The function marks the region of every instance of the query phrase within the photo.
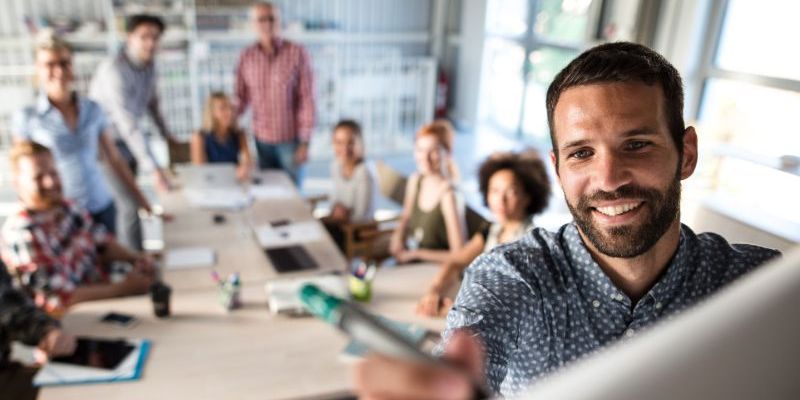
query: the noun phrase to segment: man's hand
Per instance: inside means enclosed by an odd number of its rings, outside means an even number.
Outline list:
[[[76,345],[76,341],[75,337],[65,332],[59,328],[54,328],[47,333],[40,341],[34,355],[38,363],[43,364],[50,358],[65,355],[69,355],[74,352]]]
[[[484,352],[478,340],[465,332],[456,332],[446,346],[445,359],[462,368],[462,373],[449,368],[427,365],[376,355],[372,355],[355,365],[353,373],[354,387],[360,398],[377,399],[472,399],[474,392],[473,382],[484,382]]]
[[[138,295],[147,293],[152,285],[155,281],[155,274],[150,274],[134,269],[127,275],[123,281],[117,284],[118,286],[117,295],[121,296]]]
[[[140,253],[133,262],[134,270],[139,272],[145,275],[155,276],[155,262],[152,257],[143,253]]]
[[[294,153],[294,164],[298,166],[303,164],[307,162],[308,158],[308,143],[300,143]]]
[[[173,189],[173,187],[169,179],[163,169],[157,167],[156,172],[156,185],[159,190],[164,191],[169,191]]]

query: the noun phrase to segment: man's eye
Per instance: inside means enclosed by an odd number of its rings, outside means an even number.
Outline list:
[[[584,159],[592,155],[592,152],[589,150],[582,149],[584,150],[579,150],[574,152],[569,155],[569,158],[582,159]]]
[[[651,143],[644,141],[632,141],[634,142],[629,142],[627,146],[629,150],[638,150],[643,148],[649,145]]]

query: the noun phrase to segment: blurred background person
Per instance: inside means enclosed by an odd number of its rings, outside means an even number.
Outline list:
[[[108,183],[98,160],[102,155],[110,169],[110,178],[120,182],[133,197],[136,209],[140,207],[150,212],[150,204],[137,185],[128,166],[112,142],[106,116],[99,104],[80,95],[73,91],[74,76],[71,47],[51,30],[45,30],[38,35],[35,46],[35,69],[40,91],[34,105],[26,107],[15,114],[12,120],[12,129],[16,141],[32,140],[44,145],[52,151],[60,174],[64,181],[64,195],[89,211],[94,221],[101,224],[112,234],[117,234],[117,210]]]
[[[34,366],[28,366],[9,360],[12,341],[18,341],[30,346],[37,346],[35,353],[37,362],[42,363],[52,357],[72,354],[76,346],[75,337],[64,332],[61,328],[59,322],[37,308],[25,293],[13,287],[12,282],[5,265],[0,261],[0,388],[2,388],[3,398],[25,400],[38,398],[38,389],[32,385],[33,378],[38,369]]]
[[[438,120],[424,126],[417,132],[414,147],[414,155],[417,171],[408,179],[402,213],[398,225],[393,234],[390,243],[390,252],[399,263],[418,261],[443,262],[452,254],[456,253],[464,244],[466,235],[466,226],[463,203],[459,198],[454,185],[458,178],[458,172],[452,157],[454,134],[452,125],[444,120]]]
[[[0,241],[0,255],[21,288],[27,291],[34,299],[37,306],[54,315],[60,315],[70,306],[77,303],[108,298],[146,293],[154,281],[155,273],[153,262],[148,256],[120,245],[106,230],[102,224],[96,224],[82,207],[64,199],[61,189],[61,181],[51,152],[44,146],[35,142],[18,142],[11,148],[10,155],[12,184],[18,195],[20,206],[5,220]],[[115,261],[128,262],[134,267],[121,282],[110,283],[108,265]]]
[[[256,149],[261,169],[274,168],[286,171],[298,187],[302,186],[303,166],[308,160],[309,145],[314,125],[315,111],[313,74],[310,57],[305,47],[281,38],[280,9],[270,2],[257,2],[250,9],[251,23],[258,37],[257,42],[243,50],[236,67],[235,92],[237,103],[237,116],[241,116],[249,106],[252,111],[252,127],[256,142]]]
[[[237,165],[236,172],[237,178],[242,181],[248,179],[252,166],[252,162],[247,139],[244,130],[240,129],[235,119],[233,107],[227,95],[222,92],[213,92],[207,100],[204,109],[203,122],[201,130],[193,135],[190,143],[191,151],[191,160],[193,164],[218,163],[231,163]]]
[[[141,170],[154,172],[157,186],[165,190],[171,186],[165,169],[159,165],[149,140],[149,135],[141,129],[141,125],[145,112],[149,114],[164,139],[172,146],[179,142],[169,131],[159,106],[155,57],[165,26],[160,18],[152,15],[139,14],[129,17],[126,23],[126,44],[115,54],[101,63],[92,78],[89,89],[89,97],[101,104],[110,119],[115,144],[134,176]],[[122,181],[106,171],[106,175],[111,187],[118,211],[117,220],[118,231],[117,236],[120,242],[133,249],[141,250],[143,245],[141,227],[138,211],[140,205],[136,194]]]
[[[361,126],[355,120],[341,120],[335,126],[332,133],[332,141],[335,158],[331,165],[330,171],[332,183],[332,187],[329,197],[332,206],[330,214],[321,220],[341,250],[344,252],[343,234],[340,226],[350,222],[370,221],[373,217],[374,209],[373,199],[374,181],[364,159],[364,146]]]
[[[543,211],[547,206],[551,192],[550,183],[544,163],[535,151],[531,150],[521,153],[504,152],[492,155],[480,166],[478,174],[480,190],[485,203],[494,217],[494,222],[472,236],[465,246],[446,260],[429,286],[427,292],[418,303],[416,310],[419,315],[434,316],[445,316],[454,301],[447,296],[469,264],[483,252],[489,250],[498,245],[512,242],[524,235],[533,225],[533,217]]]

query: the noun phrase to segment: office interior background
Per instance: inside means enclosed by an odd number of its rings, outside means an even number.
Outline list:
[[[309,195],[327,190],[331,127],[341,118],[356,118],[364,127],[367,158],[384,160],[407,174],[413,170],[412,143],[416,128],[438,116],[451,119],[457,128],[455,155],[465,180],[460,185],[470,204],[481,210],[475,173],[478,163],[493,151],[534,147],[546,156],[550,146],[544,101],[546,88],[557,72],[584,49],[600,42],[626,40],[650,45],[673,63],[683,75],[686,94],[685,119],[698,128],[701,153],[698,171],[684,183],[682,220],[697,231],[717,231],[732,241],[748,242],[785,250],[800,240],[800,123],[796,116],[800,106],[800,53],[794,50],[800,33],[800,2],[775,0],[280,0],[284,37],[305,45],[312,57],[315,80],[317,121],[311,147],[311,161],[302,192]],[[212,90],[232,91],[237,53],[255,40],[248,23],[248,0],[0,0],[0,176],[0,220],[11,210],[16,198],[9,184],[5,155],[10,143],[10,115],[34,99],[32,39],[38,28],[53,27],[73,45],[77,90],[84,93],[98,63],[121,45],[125,17],[140,12],[156,13],[168,22],[157,61],[162,109],[172,132],[186,141],[200,125],[203,101]],[[571,219],[558,189],[549,208],[535,223],[553,229]],[[166,146],[156,134],[152,136],[164,164],[170,163]],[[400,207],[385,200],[378,203],[382,212],[394,212]],[[240,121],[246,127],[250,120],[246,114]]]

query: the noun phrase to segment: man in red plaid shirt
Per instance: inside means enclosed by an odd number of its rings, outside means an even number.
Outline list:
[[[152,261],[149,257],[121,246],[101,225],[93,222],[87,211],[63,198],[60,180],[51,152],[43,145],[33,142],[21,142],[14,145],[10,152],[10,159],[13,183],[21,203],[19,210],[10,215],[3,226],[0,241],[0,253],[16,283],[34,298],[36,305],[55,315],[61,314],[70,305],[81,302],[121,296],[146,293],[153,282],[155,275]],[[120,283],[109,283],[107,270],[103,267],[114,261],[123,261],[131,264],[135,267]]]
[[[267,2],[259,2],[251,8],[252,23],[258,36],[258,42],[244,49],[240,56],[236,70],[235,96],[237,100],[237,115],[241,115],[249,105],[252,109],[252,127],[255,136],[260,168],[276,168],[286,170],[299,187],[302,179],[302,165],[308,160],[308,147],[314,123],[314,107],[313,76],[309,55],[303,47],[280,37],[280,13],[277,7]]]

